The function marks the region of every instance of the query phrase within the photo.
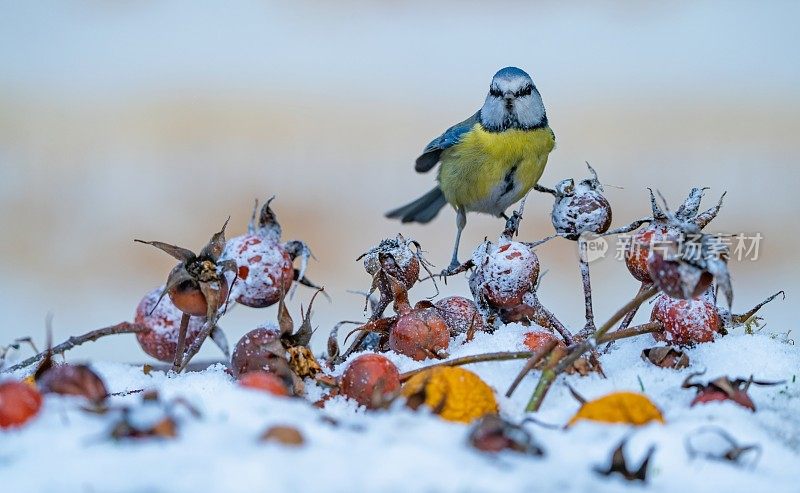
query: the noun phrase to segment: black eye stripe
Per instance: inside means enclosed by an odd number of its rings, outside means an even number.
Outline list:
[[[497,97],[501,97],[502,95],[501,91],[498,89],[494,87],[490,87],[489,94],[492,96]]]

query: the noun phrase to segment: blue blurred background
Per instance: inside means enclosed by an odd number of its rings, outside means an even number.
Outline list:
[[[533,74],[559,142],[541,182],[550,186],[564,177],[583,176],[588,159],[607,187],[617,226],[648,213],[646,186],[656,187],[676,205],[692,186],[710,186],[708,206],[726,189],[726,206],[709,230],[763,234],[759,260],[732,263],[739,312],[776,290],[786,289],[790,298],[765,309],[769,331],[786,332],[797,325],[791,301],[800,271],[796,260],[800,142],[800,66],[797,62],[799,4],[795,2],[535,2],[197,1],[51,0],[32,2],[0,1],[0,344],[26,334],[43,339],[45,313],[54,312],[55,339],[130,318],[141,295],[164,281],[173,261],[159,251],[131,242],[134,237],[163,240],[198,249],[230,214],[232,235],[244,231],[253,199],[277,195],[275,204],[287,239],[306,239],[317,257],[308,274],[328,289],[334,301],[317,303],[318,343],[335,321],[359,317],[363,300],[347,291],[368,288],[369,279],[354,258],[382,238],[400,232],[419,240],[439,268],[448,262],[455,216],[447,209],[429,226],[405,226],[383,219],[383,212],[429,190],[434,176],[414,174],[413,161],[425,144],[449,125],[473,113],[482,102],[491,76],[500,66],[517,65]],[[539,250],[547,274],[541,292],[542,301],[573,327],[581,325],[582,301],[573,243],[552,242]],[[632,295],[637,286],[621,263],[610,258],[593,264],[597,314],[602,319]],[[80,348],[72,356],[137,361],[146,359],[127,335]],[[537,194],[529,199],[521,237],[533,240],[550,234],[548,198]],[[255,310],[239,307],[223,323],[232,342],[256,324],[275,317],[275,309]],[[471,216],[462,246],[462,258],[486,236],[495,237],[502,225],[497,219]],[[468,293],[465,279],[452,279],[444,292]],[[424,284],[411,292],[414,300],[431,294],[433,288]],[[295,313],[310,294],[306,289],[291,302]]]

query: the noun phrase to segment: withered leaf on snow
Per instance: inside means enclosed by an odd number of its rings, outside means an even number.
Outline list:
[[[642,358],[650,362],[659,367],[673,369],[680,369],[688,367],[690,363],[689,359],[685,352],[670,346],[660,346],[643,350],[641,354]]]
[[[697,394],[689,406],[693,406],[710,402],[730,400],[754,412],[756,411],[756,406],[748,394],[749,387],[753,384],[761,386],[770,386],[785,383],[782,381],[757,381],[753,379],[752,375],[747,379],[738,378],[734,379],[724,376],[719,377],[706,383],[691,382],[693,378],[702,374],[705,372],[697,372],[688,375],[682,384],[682,388],[693,388],[697,389]]]
[[[260,437],[260,441],[265,442],[277,442],[289,446],[299,446],[305,444],[305,439],[301,432],[296,427],[289,426],[276,425],[265,430]]]
[[[588,402],[577,394],[570,388],[574,395],[582,404],[580,410],[568,421],[567,426],[571,426],[581,420],[587,420],[613,424],[618,423],[639,426],[655,421],[661,423],[665,422],[662,413],[646,395],[633,392],[615,392]]]

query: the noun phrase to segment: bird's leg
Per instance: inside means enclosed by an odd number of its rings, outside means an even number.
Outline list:
[[[453,253],[450,265],[442,273],[442,275],[447,275],[451,272],[456,270],[460,265],[458,258],[458,251],[462,232],[466,224],[466,210],[462,207],[458,207],[456,211],[457,215],[456,219],[457,229]]]

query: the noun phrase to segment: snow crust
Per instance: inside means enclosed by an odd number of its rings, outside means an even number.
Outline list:
[[[532,423],[524,424],[546,451],[544,459],[511,453],[483,454],[467,446],[468,426],[447,422],[426,412],[414,412],[399,406],[388,411],[368,412],[342,397],[332,398],[322,410],[310,405],[324,390],[309,383],[307,400],[282,398],[239,387],[220,364],[201,372],[174,376],[155,371],[146,376],[139,367],[113,363],[93,363],[112,392],[149,388],[158,389],[163,398],[184,397],[203,414],[200,420],[181,414],[178,439],[113,442],[106,437],[112,418],[82,412],[80,399],[47,395],[41,414],[22,429],[0,431],[0,492],[232,492],[318,491],[453,492],[578,491],[606,492],[745,491],[797,492],[800,481],[797,452],[800,447],[800,383],[796,382],[800,348],[774,336],[732,335],[687,350],[692,366],[680,371],[660,369],[639,358],[641,350],[656,344],[650,335],[621,341],[603,359],[607,380],[596,375],[563,377],[587,399],[622,390],[645,391],[663,412],[667,424],[641,427],[581,422],[566,430],[561,428],[579,408],[561,379],[554,385],[536,419],[560,427],[551,430]],[[751,388],[750,393],[759,411],[753,413],[728,401],[689,408],[695,391],[679,387],[688,373],[705,369],[708,380],[721,375],[748,377],[751,373],[760,380],[787,380],[783,385]],[[762,458],[747,468],[688,456],[684,443],[694,430],[711,425],[724,428],[741,444],[758,443],[762,448]],[[531,373],[510,399],[502,395],[524,362],[485,362],[468,366],[496,390],[503,416],[518,422],[540,373]],[[463,334],[451,342],[451,358],[493,351],[524,350],[523,338],[532,329],[511,323],[492,335],[480,332],[465,346]],[[631,438],[626,451],[635,468],[649,445],[658,447],[651,463],[649,484],[628,483],[618,477],[601,477],[592,468],[608,464],[610,452],[623,437]],[[307,442],[296,449],[275,443],[260,444],[257,437],[273,424],[298,427]],[[402,372],[423,365],[401,355],[386,353]],[[717,448],[718,436],[704,432],[693,439]],[[139,404],[140,394],[111,398],[115,404]],[[334,373],[340,376],[346,365],[340,365]]]

